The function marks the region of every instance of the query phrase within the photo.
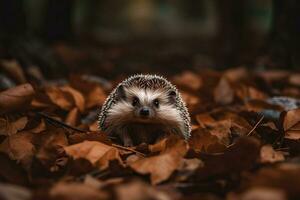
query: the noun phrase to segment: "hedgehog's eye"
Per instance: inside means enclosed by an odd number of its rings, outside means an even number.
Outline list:
[[[137,97],[134,97],[132,101],[132,106],[136,106],[138,104],[139,100]]]
[[[159,105],[159,101],[160,100],[156,99],[154,101],[153,99],[153,103],[157,108]]]

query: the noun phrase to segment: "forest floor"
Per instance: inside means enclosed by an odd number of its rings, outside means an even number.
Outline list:
[[[38,200],[56,199],[71,200],[102,199],[133,200],[144,199],[171,200],[175,199],[232,200],[252,200],[256,199],[269,200],[300,199],[300,107],[300,73],[278,70],[256,71],[241,67],[220,71],[206,69],[199,72],[185,71],[166,77],[178,87],[188,107],[192,120],[192,129],[191,138],[187,141],[172,135],[154,144],[143,144],[133,147],[124,147],[108,138],[105,133],[98,130],[97,115],[107,96],[122,77],[107,79],[97,75],[68,73],[63,79],[48,80],[43,77],[43,73],[33,66],[24,68],[15,60],[1,60],[1,69],[4,74],[18,84],[0,92],[0,181],[0,199],[13,199],[17,200],[34,199]],[[73,63],[72,56],[64,54],[65,60]]]

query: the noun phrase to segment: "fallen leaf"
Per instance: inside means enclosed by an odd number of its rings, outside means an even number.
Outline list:
[[[64,86],[60,88],[62,91],[71,95],[75,104],[80,111],[81,112],[83,112],[85,108],[85,100],[83,96],[80,92],[69,86]]]
[[[257,173],[251,174],[245,182],[244,185],[247,188],[269,188],[278,189],[284,191],[284,192],[288,198],[286,199],[298,199],[300,195],[299,192],[299,184],[300,168],[299,164],[291,163],[284,163],[276,165],[273,167],[264,168],[260,169]]]
[[[22,117],[14,121],[9,121],[9,120],[4,118],[0,118],[0,135],[5,135],[7,136],[15,134],[19,131],[23,130],[25,127],[28,121],[28,118],[26,117]]]
[[[285,114],[283,123],[283,127],[285,131],[290,130],[294,128],[298,128],[294,126],[298,126],[298,124],[300,121],[300,109],[295,109],[290,111],[289,111]],[[300,131],[300,126],[299,128]]]
[[[204,180],[210,177],[218,176],[223,175],[228,175],[228,173],[237,173],[243,170],[248,169],[255,165],[256,160],[259,156],[260,148],[260,141],[252,137],[240,137],[231,147],[226,149],[223,154],[216,155],[204,161],[205,163],[204,167],[198,169],[195,175],[200,180]]]
[[[0,183],[0,199],[3,200],[28,200],[32,199],[32,192],[28,189],[24,187],[16,185]]]
[[[249,73],[249,71],[244,67],[239,67],[237,68],[229,69],[224,72],[224,77],[226,77],[229,81],[234,82],[241,81],[242,79],[246,79],[248,77]]]
[[[196,120],[201,127],[204,128],[207,126],[205,125],[210,125],[216,122],[216,120],[209,114],[205,113],[201,113],[201,114],[196,115]]]
[[[126,166],[122,164],[124,163],[123,162],[120,156],[119,150],[115,148],[112,148],[110,149],[106,152],[105,153],[101,158],[97,161],[96,166],[98,166],[100,170],[103,170],[108,168],[109,166],[110,161],[114,161],[114,160],[118,161],[118,163],[124,167]]]
[[[200,99],[196,96],[186,92],[182,91],[181,90],[181,95],[184,102],[186,103],[187,107],[192,108],[200,103]]]
[[[50,189],[49,194],[51,198],[51,199],[64,200],[100,200],[109,199],[109,197],[107,193],[103,191],[101,191],[96,188],[94,188],[89,185],[84,184],[80,183],[73,183],[61,182],[56,184]]]
[[[72,109],[68,114],[65,120],[65,123],[71,126],[76,126],[78,123],[80,116],[80,114],[78,108],[77,109],[76,107]]]
[[[222,78],[221,78],[218,84],[214,90],[214,101],[219,104],[224,105],[232,103],[234,99],[234,91],[231,86],[228,80],[224,77]]]
[[[199,168],[204,166],[204,164],[201,160],[197,158],[192,158],[194,159],[183,159],[180,166],[178,167],[176,177],[176,181],[182,182],[188,180],[188,178],[189,178],[194,175],[194,171],[198,169]]]
[[[265,145],[261,148],[260,153],[260,162],[265,163],[272,163],[282,161],[285,159],[283,153],[279,151],[275,151],[271,145]]]
[[[166,150],[160,153],[159,155],[146,158],[138,160],[130,165],[131,168],[138,173],[143,174],[150,174],[151,179],[151,183],[155,185],[160,183],[168,179],[171,175],[179,166],[182,160],[188,149],[187,146],[186,142],[183,140],[175,140],[174,142],[173,138],[169,139],[170,144],[169,145],[167,144]]]
[[[34,133],[40,133],[46,130],[46,124],[44,120],[45,119],[41,119],[40,123],[34,128],[29,130],[29,132]]]
[[[28,184],[28,175],[24,169],[20,164],[15,162],[15,161],[10,159],[9,156],[3,153],[0,153],[0,160],[1,166],[0,175],[2,182],[4,182],[19,185],[24,185]]]
[[[281,118],[283,119],[282,125],[285,132],[285,138],[289,139],[296,140],[300,139],[300,109],[294,109],[283,113]]]
[[[74,104],[72,95],[68,93],[63,92],[60,88],[54,87],[50,87],[46,89],[46,93],[50,99],[52,103],[58,106],[62,109],[67,110],[71,110],[73,108]]]
[[[154,144],[149,145],[148,147],[150,151],[150,152],[154,153],[156,152],[160,152],[166,149],[167,138],[165,138],[159,141]]]
[[[117,160],[121,162],[118,152],[118,150],[114,147],[105,144],[100,142],[92,141],[83,141],[83,142],[65,147],[64,148],[67,154],[76,159],[80,158],[84,158],[88,160],[94,165],[96,165],[102,169],[108,166],[107,162],[111,160]]]
[[[288,71],[284,70],[267,70],[269,71],[264,71],[259,73],[258,76],[265,80],[267,82],[271,82],[279,80],[283,80],[287,78],[289,74]]]
[[[8,72],[11,77],[19,83],[25,83],[27,82],[26,79],[24,72],[22,68],[18,62],[17,60],[1,60],[0,65],[1,63],[2,68],[7,72]]]
[[[230,200],[288,200],[284,191],[280,189],[276,189],[269,187],[258,187],[256,188],[254,187],[240,194],[230,194],[227,199]]]
[[[135,200],[151,200],[149,199],[158,200],[169,200],[174,199],[170,197],[168,193],[159,190],[146,184],[146,183],[139,181],[132,181],[132,182],[125,184],[118,185],[116,188],[116,192],[117,198],[119,200],[128,200],[126,199]]]
[[[222,143],[221,142],[218,138],[217,136],[213,135],[208,131],[206,129],[202,129],[200,128],[192,132],[191,137],[189,140],[189,142],[190,148],[197,152],[214,153],[222,152],[226,149],[226,145]]]
[[[203,84],[203,82],[200,76],[199,76],[194,73],[189,71],[186,71],[184,72],[178,76],[177,75],[174,79],[174,82],[178,85],[182,86],[180,87],[185,87],[193,90],[197,90],[201,88]]]
[[[89,130],[92,131],[98,131],[99,129],[99,123],[100,122],[96,121],[95,122],[89,125]]]
[[[33,88],[30,84],[23,84],[7,90],[0,92],[0,114],[16,111],[25,110],[29,108],[30,101],[31,101],[35,93],[34,89]]]
[[[32,159],[34,155],[35,151],[35,147],[32,143],[32,139],[33,137],[32,133],[26,132],[19,132],[19,133],[9,136],[0,144],[0,152],[6,153],[10,158],[10,159],[15,160],[18,162],[20,162],[25,169],[29,169],[31,165]]]
[[[48,130],[41,133],[37,136],[34,139],[34,145],[35,143],[37,147],[36,158],[50,171],[56,171],[62,166],[57,166],[57,160],[61,158],[63,156],[60,152],[62,148],[68,145],[68,141],[65,132],[65,130],[61,128],[56,128],[58,129],[48,129]]]
[[[219,140],[223,143],[227,145],[229,145],[230,141],[230,136],[232,123],[231,120],[219,120],[221,121],[216,121],[216,122],[211,124],[206,127],[209,132],[213,135],[217,136]]]
[[[298,73],[294,74],[291,74],[289,78],[289,83],[296,86],[300,86],[300,74]]]
[[[88,94],[86,98],[86,107],[88,108],[92,108],[96,106],[100,106],[99,107],[103,104],[106,99],[107,96],[102,88],[98,86],[99,87],[94,87]]]

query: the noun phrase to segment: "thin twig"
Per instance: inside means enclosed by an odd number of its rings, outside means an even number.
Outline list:
[[[262,116],[252,129],[251,128],[250,132],[246,135],[249,136],[252,134],[252,131],[253,133],[256,128],[257,128],[264,118],[264,116]]]
[[[71,129],[71,130],[83,133],[89,132],[75,127],[73,127],[67,124],[52,117],[44,113],[40,112],[36,112],[38,115],[44,118],[50,122],[54,123],[52,124],[57,124],[65,128]]]
[[[280,148],[274,149],[277,151],[289,151],[291,149],[288,147],[282,147],[284,148]]]
[[[264,116],[262,116],[258,121],[249,132],[247,135],[248,136],[250,136],[260,124],[264,118]],[[234,145],[236,143],[233,143],[229,145],[225,148],[228,148]]]
[[[140,152],[128,147],[121,146],[116,144],[112,144],[112,146],[120,149],[130,151],[140,155],[141,156],[145,157],[146,155]]]

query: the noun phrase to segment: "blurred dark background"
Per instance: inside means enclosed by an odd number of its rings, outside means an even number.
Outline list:
[[[38,66],[46,76],[61,76],[70,72],[84,72],[100,74],[104,76],[113,76],[122,73],[154,72],[173,73],[187,69],[194,70],[200,70],[208,68],[222,69],[241,66],[259,69],[272,68],[297,69],[300,63],[299,51],[300,15],[300,1],[293,0],[153,0],[0,0],[0,59],[5,60],[15,59],[23,67]]]

